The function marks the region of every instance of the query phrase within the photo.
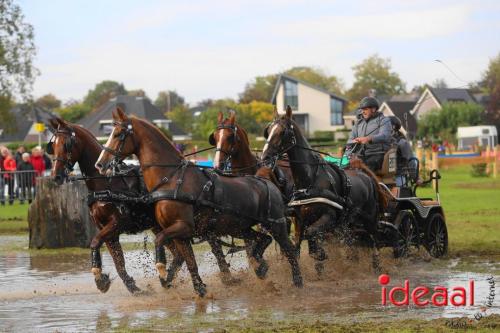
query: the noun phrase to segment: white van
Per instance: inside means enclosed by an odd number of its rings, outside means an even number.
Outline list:
[[[493,149],[498,143],[498,139],[497,130],[495,126],[471,126],[467,127],[458,127],[457,131],[458,149],[461,150],[470,150],[476,145],[483,147],[489,146]]]

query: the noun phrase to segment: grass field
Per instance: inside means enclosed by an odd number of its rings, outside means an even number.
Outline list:
[[[442,178],[440,185],[441,201],[445,211],[449,235],[450,255],[471,254],[500,254],[500,179],[484,178],[475,178],[470,175],[470,166],[459,166],[451,169],[441,170]],[[11,206],[0,206],[0,234],[18,234],[27,232],[27,214],[28,204],[22,205],[17,203]],[[418,196],[427,197],[434,195],[432,188],[423,188],[418,190]]]

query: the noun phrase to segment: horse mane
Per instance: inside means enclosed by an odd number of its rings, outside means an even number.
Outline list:
[[[134,115],[133,114],[130,118],[137,121],[143,125],[150,130],[153,135],[159,139],[166,141],[172,148],[178,156],[179,158],[184,159],[184,156],[176,149],[174,144],[173,143],[159,128],[148,121],[144,119],[138,117]]]
[[[369,176],[375,182],[380,206],[384,209],[386,208],[390,199],[388,194],[379,184],[380,179],[378,178],[372,170],[367,167],[365,163],[359,159],[354,159],[350,161],[350,163],[349,168],[358,169],[360,170]]]

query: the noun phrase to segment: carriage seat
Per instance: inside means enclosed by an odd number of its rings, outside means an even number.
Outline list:
[[[395,178],[397,167],[397,148],[391,148],[385,153],[383,163],[381,169],[374,173],[380,178],[383,183],[389,186],[395,185]]]

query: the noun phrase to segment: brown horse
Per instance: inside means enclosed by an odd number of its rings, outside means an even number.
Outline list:
[[[134,117],[130,118],[118,107],[113,113],[115,126],[96,164],[101,174],[108,174],[113,163],[134,153],[138,157],[143,173],[146,186],[155,205],[156,219],[163,229],[156,237],[157,248],[166,240],[173,240],[179,253],[184,259],[190,272],[195,290],[201,298],[206,294],[206,288],[199,275],[190,240],[193,236],[209,237],[226,235],[254,241],[250,254],[255,264],[254,268],[258,277],[263,278],[268,270],[262,254],[271,242],[270,236],[252,230],[253,225],[260,223],[268,230],[286,254],[291,265],[293,281],[296,286],[302,286],[302,280],[297,260],[291,243],[286,234],[286,220],[283,213],[284,207],[279,190],[270,181],[254,177],[222,177],[213,172],[204,171],[186,160],[177,151],[170,140],[155,126],[144,120]],[[164,274],[160,263],[159,267],[160,275]]]
[[[50,120],[51,126],[55,129],[53,141],[49,144],[55,157],[52,172],[55,182],[61,185],[74,164],[78,162],[85,179],[88,190],[91,195],[88,202],[92,219],[99,231],[90,244],[92,255],[92,269],[98,289],[105,293],[109,288],[111,282],[107,274],[102,274],[102,266],[100,252],[100,248],[104,242],[107,246],[114,261],[117,272],[131,292],[139,291],[133,279],[127,274],[122,250],[119,240],[120,233],[136,233],[151,229],[155,235],[162,229],[155,221],[153,205],[142,202],[128,202],[110,198],[109,193],[117,194],[132,195],[132,199],[142,194],[144,187],[142,177],[137,174],[129,174],[124,177],[116,176],[111,178],[100,176],[95,168],[95,164],[101,152],[102,147],[91,133],[80,126],[75,125],[58,118]],[[171,287],[176,274],[181,267],[184,261],[175,249],[175,245],[168,240],[166,245],[174,257],[167,271],[166,278],[160,276],[160,281],[163,287],[167,288]],[[226,284],[232,284],[236,282],[229,272],[229,267],[223,256],[219,260],[221,268],[221,281]],[[210,239],[213,254],[223,253],[219,241]],[[158,255],[162,264],[167,265],[163,247],[160,246]],[[103,190],[109,192],[107,199],[101,195]],[[94,194],[98,194],[97,199]]]
[[[325,232],[330,232],[337,228],[342,228],[347,237],[346,242],[350,243],[355,230],[361,232],[356,238],[374,247],[374,267],[378,264],[379,233],[377,228],[379,214],[384,210],[386,202],[381,194],[381,190],[373,173],[367,173],[360,170],[349,170],[345,172],[334,165],[328,163],[322,159],[320,155],[311,148],[297,124],[293,121],[291,108],[287,107],[286,114],[280,117],[275,111],[275,119],[265,131],[266,143],[263,150],[263,160],[267,163],[273,165],[280,156],[286,152],[290,160],[290,164],[297,190],[290,205],[296,207],[302,236],[309,241],[309,250],[312,257],[317,260],[317,268],[321,267],[320,262],[326,259],[326,253],[318,244],[321,235]]]
[[[160,231],[160,226],[155,222],[153,208],[140,202],[132,204],[102,198],[96,199],[94,194],[105,193],[100,191],[109,191],[114,193],[131,194],[137,195],[141,193],[141,181],[138,174],[130,174],[125,177],[115,177],[107,179],[99,175],[94,165],[102,149],[100,144],[90,132],[82,127],[70,123],[59,118],[50,119],[50,124],[54,129],[54,136],[49,144],[48,151],[55,156],[51,174],[57,184],[62,184],[77,162],[84,177],[89,194],[89,208],[91,217],[99,231],[91,242],[92,271],[95,276],[96,285],[101,292],[105,292],[109,289],[111,282],[108,275],[102,273],[102,264],[100,252],[100,247],[105,243],[114,262],[117,272],[127,288],[132,293],[140,291],[134,280],[126,271],[124,257],[119,238],[120,233],[135,233],[151,229],[156,233]],[[170,244],[170,250],[175,254],[175,248]]]

